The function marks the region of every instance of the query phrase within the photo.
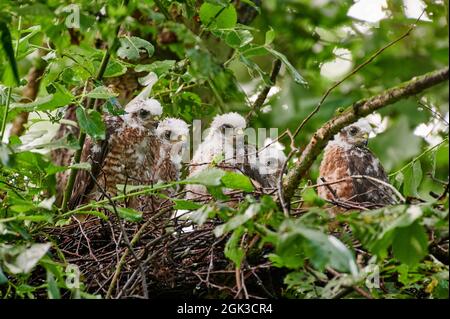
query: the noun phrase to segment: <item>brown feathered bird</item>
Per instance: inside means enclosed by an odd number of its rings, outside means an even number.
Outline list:
[[[359,207],[370,208],[375,208],[397,203],[396,195],[392,187],[390,187],[386,173],[379,161],[371,151],[366,147],[371,129],[370,125],[366,119],[360,119],[359,121],[342,129],[340,133],[336,134],[326,147],[323,159],[320,166],[320,172],[318,183],[325,186],[318,186],[318,192],[319,196],[325,199],[338,204],[342,207],[350,209]]]
[[[105,140],[96,142],[89,138],[85,141],[81,161],[91,163],[91,171],[82,170],[78,172],[69,205],[71,209],[90,200],[97,200],[104,196],[103,191],[113,196],[116,192],[116,184],[133,185],[148,185],[153,183],[156,178],[153,164],[158,160],[160,143],[155,133],[162,110],[161,104],[157,100],[143,98],[139,95],[125,107],[127,114],[119,116],[108,115],[104,117],[107,130]]]

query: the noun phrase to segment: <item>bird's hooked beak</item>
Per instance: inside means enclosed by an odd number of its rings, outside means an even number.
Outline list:
[[[158,128],[159,124],[160,117],[157,115],[156,115],[152,117],[152,121],[153,120],[151,124],[151,128],[154,130],[156,130]]]
[[[183,134],[183,135],[178,136],[178,138],[174,140],[170,141],[173,143],[171,144],[176,144],[180,142],[186,142],[187,140],[187,136]]]
[[[362,143],[365,147],[366,146],[368,145],[369,133],[368,134],[367,132],[363,134],[362,137],[363,139]]]

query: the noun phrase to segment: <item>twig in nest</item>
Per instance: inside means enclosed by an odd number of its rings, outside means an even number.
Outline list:
[[[103,195],[107,198],[111,205],[114,213],[116,217],[122,234],[124,239],[125,243],[132,254],[137,263],[142,275],[142,286],[144,298],[148,298],[148,292],[146,279],[145,272],[140,260],[136,254],[129,240],[128,235],[123,225],[115,203],[103,188],[101,185],[99,185],[95,177],[90,171],[91,177],[96,185]]]

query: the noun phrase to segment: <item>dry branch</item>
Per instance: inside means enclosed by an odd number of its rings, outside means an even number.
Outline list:
[[[284,193],[286,199],[291,199],[301,179],[309,169],[317,157],[325,147],[329,140],[344,127],[377,110],[405,98],[412,96],[440,83],[445,82],[449,77],[449,70],[446,66],[445,68],[421,75],[399,85],[367,99],[360,100],[349,107],[342,113],[334,117],[317,130],[302,153],[299,159],[286,178],[284,185]]]

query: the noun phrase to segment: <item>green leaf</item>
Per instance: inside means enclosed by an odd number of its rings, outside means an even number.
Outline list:
[[[86,94],[86,96],[91,98],[98,99],[107,99],[115,97],[119,96],[118,95],[118,94],[111,91],[111,90],[104,86],[100,86],[93,89],[93,90]]]
[[[112,77],[117,77],[126,73],[127,69],[127,67],[117,60],[113,60],[109,62],[104,75],[103,77],[105,78]]]
[[[245,253],[242,247],[241,246],[241,240],[242,236],[245,232],[245,231],[244,227],[240,227],[234,231],[228,240],[225,246],[224,251],[225,256],[234,262],[237,268],[240,268],[243,259],[245,255]]]
[[[142,220],[142,212],[129,208],[120,207],[116,207],[118,213],[120,217],[128,221],[133,222],[138,222]],[[108,210],[112,211],[113,212],[114,211],[113,207],[109,206],[108,205]]]
[[[413,134],[413,132],[410,128],[410,120],[405,116],[401,116],[397,121],[382,134],[377,135],[376,137],[370,140],[369,145],[371,149],[383,164],[383,165],[387,172],[397,167],[401,167],[408,161],[419,153],[421,148],[421,138]]]
[[[178,199],[172,199],[172,200],[175,204],[176,205],[172,208],[175,210],[196,210],[203,206],[202,205],[191,201]]]
[[[1,21],[0,22],[0,35],[1,33],[0,41],[7,58],[9,61],[9,65],[14,77],[15,85],[18,86],[20,85],[20,78],[13,48],[11,34],[5,22]],[[5,83],[9,86],[12,86],[12,83]]]
[[[242,190],[246,192],[251,192],[255,189],[254,188],[249,178],[246,176],[242,174],[234,172],[226,172],[226,173],[221,179],[222,182],[224,186],[231,189],[235,189]]]
[[[264,82],[265,85],[271,86],[272,84],[268,75],[268,74],[263,71],[259,66],[259,65],[243,55],[240,55],[239,59],[247,68],[250,74],[250,75],[254,76],[252,73],[257,72]]]
[[[141,72],[145,71],[150,72],[154,72],[159,78],[168,73],[170,69],[172,69],[175,64],[175,60],[166,60],[162,61],[156,61],[150,64],[146,65],[138,65],[134,68],[136,72]]]
[[[355,276],[358,274],[358,268],[354,257],[351,251],[340,241],[336,238],[316,230],[307,228],[302,225],[300,221],[287,220],[280,226],[279,235],[279,240],[276,249],[276,253],[279,258],[277,262],[282,262],[284,266],[291,268],[296,268],[301,266],[305,257],[308,257],[310,261],[317,269],[322,270],[327,266],[329,266],[343,272],[348,272]]]
[[[117,54],[120,58],[124,59],[133,60],[138,60],[140,57],[140,53],[147,52],[149,58],[154,54],[154,48],[151,43],[143,39],[134,36],[130,37],[127,36],[120,38],[120,46],[118,50],[117,49]]]
[[[420,222],[416,221],[409,226],[400,228],[395,232],[395,236],[393,242],[393,251],[394,257],[401,262],[410,266],[414,265],[421,261],[428,253],[428,238],[425,230],[423,226],[418,223]]]
[[[48,295],[49,299],[60,299],[61,297],[59,288],[52,272],[47,270],[47,287]]]
[[[302,192],[302,198],[306,204],[310,204],[308,205],[313,206],[321,207],[325,204],[325,200],[319,197],[315,190],[312,188],[306,188],[305,191]]]
[[[260,9],[258,5],[251,0],[241,0],[241,2],[245,3],[252,7],[253,8],[254,8],[259,14],[261,10]]]
[[[253,38],[253,36],[250,31],[246,30],[232,30],[228,32],[227,32],[225,37],[225,41],[230,47],[235,48],[240,48],[246,45],[251,42],[252,42]]]
[[[105,125],[103,121],[100,113],[94,110],[90,110],[87,112],[81,107],[76,108],[76,114],[79,125],[82,131],[86,132],[90,136],[95,140],[101,140],[105,139]]]
[[[294,66],[290,63],[285,55],[271,48],[267,47],[267,50],[273,55],[277,58],[279,59],[285,64],[288,71],[291,75],[296,83],[301,84],[306,86],[308,84],[306,80],[301,76]]]
[[[47,252],[50,249],[51,245],[50,243],[34,243],[30,247],[22,246],[0,245],[0,260],[3,260],[3,264],[10,273],[14,274],[25,273],[29,273],[36,265],[39,261]]]
[[[269,45],[274,41],[275,37],[275,30],[274,32],[273,28],[269,28],[271,29],[267,31],[265,35],[265,45]]]
[[[250,46],[250,48],[241,53],[247,58],[259,56],[263,56],[268,54],[269,52],[268,48],[267,48],[264,46]]]
[[[243,213],[239,213],[231,218],[230,220],[223,224],[218,226],[214,229],[214,234],[218,237],[231,231],[236,229],[250,220],[256,216],[261,210],[261,204],[256,203],[249,206]]]
[[[227,174],[223,170],[216,168],[208,168],[186,179],[185,182],[189,184],[198,184],[206,186],[221,186],[222,184],[221,180],[224,175]]]
[[[8,282],[8,278],[6,276],[3,272],[0,264],[0,285],[2,285]]]
[[[61,85],[57,83],[52,83],[51,87],[56,91],[52,94],[41,97],[36,98],[33,102],[27,103],[11,103],[11,109],[17,109],[29,112],[34,111],[54,110],[59,107],[65,106],[71,103],[74,97],[66,88]]]
[[[404,181],[403,192],[405,196],[413,196],[418,197],[418,189],[422,180],[423,175],[420,161],[418,160],[417,160],[407,167],[404,172]]]
[[[204,26],[213,29],[231,29],[236,25],[237,21],[237,14],[234,6],[230,5],[226,7],[205,2],[201,6],[199,11],[200,19]]]

